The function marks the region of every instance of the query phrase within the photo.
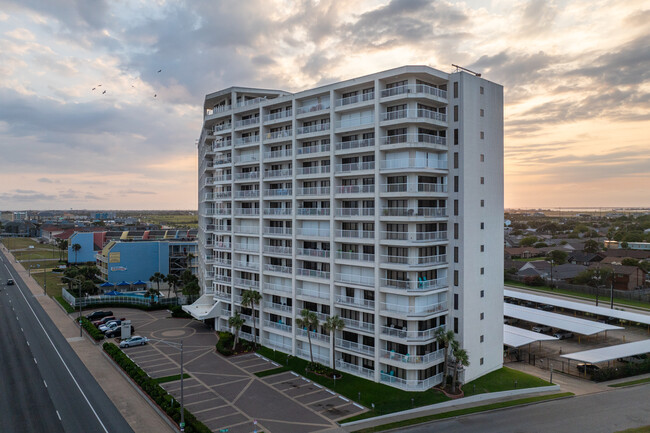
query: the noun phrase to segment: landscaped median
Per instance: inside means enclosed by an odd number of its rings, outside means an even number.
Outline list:
[[[124,372],[128,374],[133,381],[177,424],[180,422],[180,408],[177,402],[160,386],[158,381],[147,375],[146,372],[139,367],[121,350],[115,344],[106,342],[103,346],[103,349]],[[185,429],[185,433],[211,433],[211,430],[198,420],[188,411],[184,409]]]

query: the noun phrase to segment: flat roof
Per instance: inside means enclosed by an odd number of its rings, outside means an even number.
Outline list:
[[[561,357],[589,363],[595,363],[604,362],[620,358],[649,353],[650,351],[650,339],[595,349],[563,355]]]
[[[505,316],[540,324],[567,331],[583,335],[592,335],[609,330],[625,329],[621,327],[583,319],[521,306],[504,303],[504,316]]]
[[[538,333],[517,327],[504,324],[504,344],[510,347],[517,348],[538,341],[557,340],[557,338],[546,334]]]
[[[622,320],[650,325],[650,315],[619,310],[595,306],[579,302],[560,299],[554,297],[544,296],[504,289],[504,296],[518,299],[551,305],[558,307],[609,317],[613,317]]]

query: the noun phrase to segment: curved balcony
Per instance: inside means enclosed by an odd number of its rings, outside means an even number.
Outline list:
[[[413,281],[409,280],[398,280],[383,278],[381,278],[381,287],[384,288],[411,291],[424,291],[439,290],[447,287],[447,277],[428,280]]]
[[[447,302],[443,300],[443,302],[421,306],[409,306],[386,303],[384,302],[380,303],[380,309],[383,315],[399,314],[411,316],[425,316],[445,312],[447,309]]]
[[[413,182],[411,183],[401,183],[383,184],[381,190],[384,193],[396,193],[400,194],[407,193],[424,193],[428,194],[435,193],[448,193],[447,184],[429,183],[417,183]]]
[[[425,84],[408,84],[406,85],[398,86],[387,89],[381,90],[381,98],[391,97],[399,95],[412,95],[414,96],[423,95],[431,97],[442,102],[446,102],[447,96],[447,91]]]
[[[442,218],[447,217],[446,207],[421,207],[416,209],[412,208],[396,207],[386,207],[382,209],[382,216],[387,217],[419,217]]]
[[[405,158],[403,159],[394,159],[382,160],[380,163],[380,169],[383,171],[388,171],[395,170],[399,171],[404,170],[417,170],[421,171],[432,170],[448,170],[448,165],[446,160],[415,158]]]

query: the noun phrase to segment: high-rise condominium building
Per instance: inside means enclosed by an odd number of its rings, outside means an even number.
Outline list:
[[[452,329],[461,346],[468,351],[470,364],[460,375],[466,382],[502,366],[503,289],[502,285],[503,169],[503,87],[466,72],[445,73],[425,66],[407,66],[296,93],[273,90],[232,87],[205,96],[203,127],[199,144],[199,253],[202,296],[188,311],[200,319],[213,318],[216,329],[229,331],[228,318],[238,310],[246,320],[241,336],[252,340],[255,328],[263,345],[309,360],[308,330],[295,325],[303,309],[315,312],[321,324],[336,314],[346,325],[332,337],[319,325],[310,335],[314,360],[344,371],[408,390],[426,390],[442,381],[443,353],[434,336],[437,328]],[[261,301],[253,308],[242,306],[242,294],[249,289],[261,293]]]

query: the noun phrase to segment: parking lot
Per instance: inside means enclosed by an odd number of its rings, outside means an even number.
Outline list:
[[[184,380],[184,406],[213,431],[228,429],[228,433],[251,432],[255,430],[269,432],[292,432],[303,433],[323,431],[336,427],[335,421],[366,411],[363,407],[292,372],[285,372],[261,378],[257,377],[254,373],[279,367],[275,363],[256,354],[247,354],[226,358],[215,352],[216,333],[195,320],[171,318],[168,311],[146,312],[128,309],[113,309],[115,316],[130,319],[135,328],[135,333],[152,339],[148,345],[124,349],[125,353],[152,377],[157,378],[180,374],[180,351],[164,342],[178,343],[183,339],[184,351],[184,371],[192,377]],[[180,380],[161,384],[175,398],[180,401]]]

